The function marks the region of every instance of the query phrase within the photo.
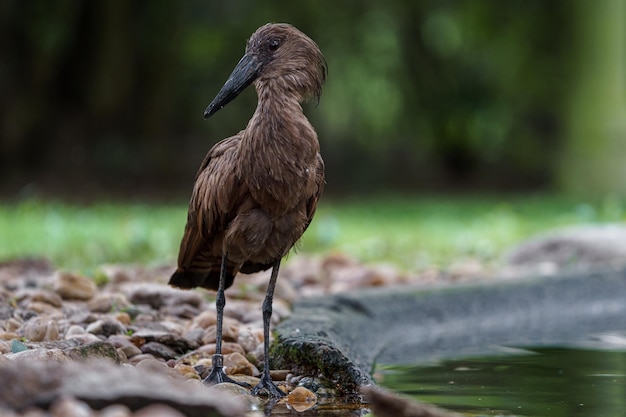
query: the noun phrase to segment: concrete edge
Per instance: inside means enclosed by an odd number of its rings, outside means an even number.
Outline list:
[[[425,362],[439,359],[492,353],[503,346],[572,344],[599,332],[626,330],[626,269],[581,274],[443,287],[432,289],[405,287],[366,289],[344,294],[302,300],[295,304],[292,315],[275,329],[276,340],[272,352],[275,365],[310,376],[321,376],[333,382],[339,394],[350,396],[358,395],[359,386],[373,384],[372,373],[377,363],[394,364]]]

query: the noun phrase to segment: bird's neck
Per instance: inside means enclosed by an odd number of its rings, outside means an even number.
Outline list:
[[[316,153],[320,149],[316,134],[312,126],[304,114],[301,104],[301,96],[291,92],[281,92],[268,88],[257,88],[258,98],[258,105],[243,134],[244,146],[254,152],[263,151],[270,151],[277,156],[286,153],[288,158],[295,160],[309,157],[311,152]]]
[[[242,140],[240,148],[240,169],[254,173],[247,178],[253,178],[250,188],[266,190],[278,198],[281,192],[278,188],[286,184],[298,184],[298,181],[304,181],[309,171],[317,162],[317,157],[319,150],[319,143],[315,131],[303,112],[300,102],[300,96],[293,94],[279,94],[275,91],[257,88],[259,99],[255,113],[242,134]]]

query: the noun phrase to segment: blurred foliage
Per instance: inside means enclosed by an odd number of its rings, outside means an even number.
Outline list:
[[[626,198],[613,194],[597,199],[583,200],[541,195],[509,197],[494,196],[409,198],[397,195],[388,195],[383,198],[324,200],[318,209],[316,217],[298,247],[298,252],[323,254],[333,252],[341,252],[367,262],[388,262],[408,270],[419,271],[431,268],[446,268],[458,261],[473,259],[488,265],[496,265],[504,253],[513,245],[540,232],[569,225],[626,222]],[[104,203],[85,205],[31,199],[0,205],[0,261],[16,257],[42,256],[52,260],[61,268],[81,269],[95,274],[92,269],[106,263],[174,264],[183,231],[186,209],[183,204],[177,205]]]
[[[330,74],[319,107],[307,106],[307,111],[319,134],[328,171],[328,192],[468,188],[532,188],[551,186],[555,177],[555,160],[567,145],[564,111],[574,77],[571,62],[576,19],[584,19],[584,7],[598,7],[599,2],[582,2],[433,0],[376,2],[372,0],[330,2],[325,0],[281,1],[151,1],[5,0],[0,6],[0,171],[3,191],[21,190],[25,194],[47,189],[87,195],[109,190],[129,195],[163,193],[188,196],[191,180],[206,151],[215,142],[240,130],[253,112],[255,96],[250,90],[208,122],[200,116],[243,52],[246,38],[259,26],[269,21],[288,21],[317,41],[329,62]]]

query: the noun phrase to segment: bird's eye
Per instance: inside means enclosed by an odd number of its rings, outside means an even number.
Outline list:
[[[277,50],[279,48],[280,44],[280,40],[275,38],[274,39],[270,39],[268,43],[268,49],[273,52]]]

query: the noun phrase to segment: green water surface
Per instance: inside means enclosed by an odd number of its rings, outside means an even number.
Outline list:
[[[569,417],[584,416],[621,417],[626,416],[626,352],[588,349],[560,348],[525,349],[521,354],[473,358],[464,360],[452,360],[429,366],[395,366],[382,368],[383,380],[382,385],[390,389],[404,393],[420,401],[430,403],[471,416],[479,415]]]

